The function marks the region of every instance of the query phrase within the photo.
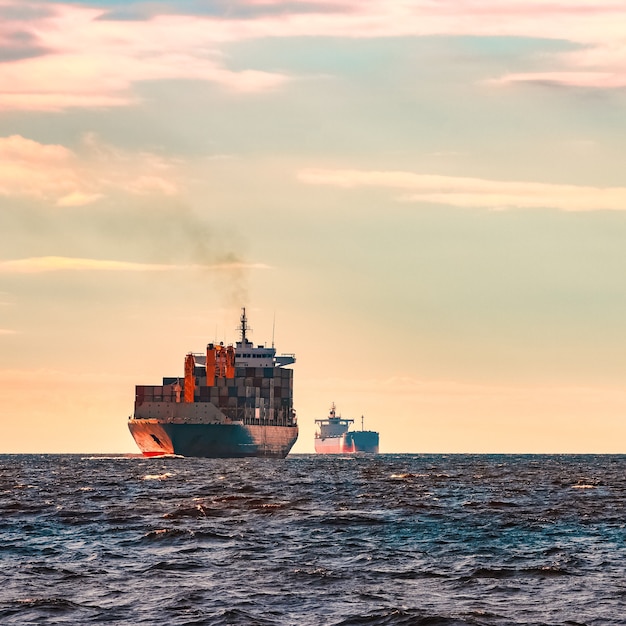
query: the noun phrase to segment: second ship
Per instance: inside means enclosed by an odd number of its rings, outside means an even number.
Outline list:
[[[241,457],[268,457],[285,458],[297,439],[298,431],[293,403],[293,370],[284,367],[295,362],[295,355],[277,355],[274,347],[254,346],[247,338],[248,326],[244,307],[242,311],[240,330],[242,336],[235,346],[209,343],[205,353],[190,353],[185,356],[184,377],[164,377],[161,386],[138,385],[136,389],[134,412],[128,422],[130,432],[144,456],[178,455],[194,457],[224,458]]]
[[[379,450],[379,433],[374,431],[367,431],[363,429],[363,422],[361,431],[350,431],[350,426],[355,420],[342,418],[336,415],[336,408],[333,402],[328,418],[315,420],[318,427],[315,437],[315,451],[319,454],[338,454],[371,453],[377,454]]]

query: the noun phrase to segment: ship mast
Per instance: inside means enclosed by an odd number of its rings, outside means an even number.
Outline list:
[[[238,329],[241,333],[241,342],[244,346],[247,342],[247,331],[252,330],[248,327],[247,322],[246,311],[245,307],[242,307],[242,314],[240,320],[241,324]]]

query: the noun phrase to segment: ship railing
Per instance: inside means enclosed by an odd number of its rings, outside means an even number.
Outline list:
[[[260,417],[256,417],[254,413],[251,414],[249,409],[243,408],[238,408],[236,409],[232,409],[227,413],[231,420],[243,422],[246,425],[261,425],[290,426],[295,426],[296,424],[295,418],[288,418],[283,411],[277,411],[273,416],[269,411],[264,411]]]

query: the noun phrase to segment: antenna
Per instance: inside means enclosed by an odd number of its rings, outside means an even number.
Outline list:
[[[364,417],[362,414],[361,418],[362,426],[361,430],[364,431]]]
[[[275,348],[275,344],[274,340],[275,334],[275,317],[276,319],[275,310],[274,313],[273,318],[272,337],[272,348]]]

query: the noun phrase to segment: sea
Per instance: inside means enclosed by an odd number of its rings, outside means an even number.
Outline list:
[[[380,455],[374,456],[334,456],[292,455],[283,460],[238,459],[145,458],[132,455],[0,455],[0,625],[96,624],[366,626],[399,625],[458,626],[473,625],[610,626],[626,623],[626,455]]]

